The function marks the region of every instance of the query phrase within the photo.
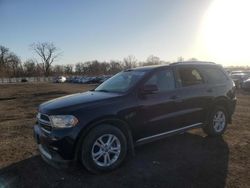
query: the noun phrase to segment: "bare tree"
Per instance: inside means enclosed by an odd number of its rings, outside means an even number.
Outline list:
[[[60,75],[64,75],[64,65],[56,65],[52,67],[53,75],[59,76]]]
[[[136,67],[137,61],[138,60],[134,57],[136,56],[130,55],[129,56],[123,59],[124,67],[124,69],[128,69]]]
[[[73,73],[73,65],[68,64],[68,66],[67,64],[64,68],[64,71],[66,75],[72,75]]]
[[[7,58],[9,54],[9,49],[5,47],[0,45],[0,75],[1,77],[6,76],[7,72],[6,70]]]
[[[6,69],[9,76],[13,77],[17,77],[21,76],[22,72],[23,73],[21,61],[19,57],[13,53],[10,53],[7,58],[7,64]]]
[[[44,74],[44,72],[43,63],[37,63],[36,66],[36,74],[35,72],[36,76],[43,76]]]
[[[82,62],[79,62],[75,64],[75,73],[78,74],[78,75],[83,73],[84,66]]]
[[[109,68],[108,73],[111,74],[116,74],[116,73],[121,71],[123,69],[122,64],[121,62],[115,60],[111,60],[109,64]]]
[[[151,65],[157,65],[161,64],[161,61],[159,57],[152,55],[151,55],[147,58],[146,63],[141,64],[144,66]]]
[[[37,66],[38,66],[36,61],[33,59],[29,59],[27,60],[23,63],[23,67],[24,75],[27,76],[37,76],[39,75],[37,71]]]
[[[52,63],[61,55],[58,48],[52,43],[46,42],[42,42],[44,43],[33,43],[31,46],[31,47],[40,58],[41,58],[43,66],[45,76],[47,76],[49,75]]]
[[[9,49],[5,47],[0,45],[0,65],[3,66],[6,62],[6,55],[7,57],[9,53]]]

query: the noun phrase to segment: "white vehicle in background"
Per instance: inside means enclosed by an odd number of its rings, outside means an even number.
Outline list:
[[[55,78],[55,83],[62,83],[66,82],[67,78],[66,80],[66,77],[62,76],[59,76]]]

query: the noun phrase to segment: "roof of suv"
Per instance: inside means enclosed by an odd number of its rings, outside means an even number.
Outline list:
[[[134,68],[131,70],[138,70],[143,71],[156,69],[161,68],[172,66],[187,65],[196,65],[194,66],[201,65],[218,65],[212,62],[196,61],[184,61],[182,62],[177,62],[165,65],[157,65],[147,66]]]

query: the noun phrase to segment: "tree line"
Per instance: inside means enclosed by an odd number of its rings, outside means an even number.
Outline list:
[[[53,43],[49,42],[38,42],[30,45],[30,49],[35,53],[38,58],[27,59],[27,60],[22,62],[20,58],[13,52],[8,48],[0,44],[0,78],[25,77],[55,76],[62,75],[68,76],[75,75],[87,75],[89,76],[114,74],[121,71],[121,70],[133,68],[139,66],[153,65],[164,64],[169,64],[170,62],[163,61],[158,57],[151,55],[143,62],[138,61],[133,55],[129,55],[122,60],[114,60],[101,62],[96,60],[83,62],[78,62],[74,64],[58,65],[53,65],[54,62],[59,59],[62,54],[61,50],[54,45]],[[231,70],[245,69],[249,69],[249,67],[240,67],[227,67]],[[183,57],[179,57],[176,61],[184,61]],[[192,61],[196,61],[198,60],[195,58],[188,59]]]
[[[97,60],[82,62],[78,62],[74,64],[58,65],[52,65],[63,54],[53,43],[45,42],[42,43],[34,43],[30,45],[30,49],[37,55],[38,59],[28,59],[22,62],[20,58],[13,52],[10,51],[10,49],[4,46],[0,45],[0,77],[9,77],[7,78],[16,77],[24,77],[47,76],[66,75],[66,76],[73,75],[91,75],[89,76],[98,75],[105,75],[114,74],[122,70],[137,67],[137,66],[156,65],[165,63],[169,63],[163,61],[158,57],[152,55],[147,58],[145,62],[140,62],[132,55],[127,56],[122,60],[114,60],[102,62]]]

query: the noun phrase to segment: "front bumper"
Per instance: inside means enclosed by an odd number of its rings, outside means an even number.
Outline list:
[[[34,137],[38,146],[39,151],[43,159],[47,162],[54,166],[68,165],[68,164],[72,162],[74,158],[73,145],[69,142],[70,139],[65,136],[60,137],[56,136],[53,134],[49,134],[45,132],[41,129],[39,125],[35,125],[34,128]]]

